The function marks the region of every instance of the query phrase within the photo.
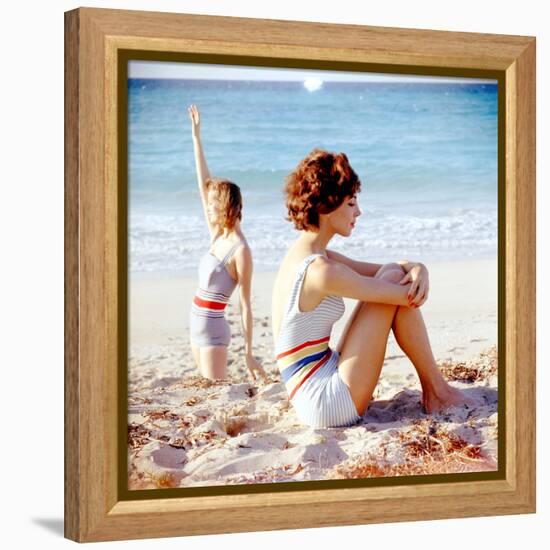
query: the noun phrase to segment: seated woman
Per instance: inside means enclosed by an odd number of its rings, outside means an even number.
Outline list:
[[[382,265],[354,260],[326,248],[335,234],[349,238],[360,213],[357,198],[361,184],[344,153],[334,154],[315,148],[287,178],[285,189],[289,219],[300,232],[298,238],[286,253],[277,275],[272,296],[272,319],[277,363],[290,398],[300,420],[313,427],[347,426],[357,422],[366,410],[380,376],[390,330],[417,370],[423,392],[422,403],[426,412],[435,412],[449,406],[467,403],[465,396],[445,381],[434,359],[420,308],[427,300],[429,287],[427,269],[422,263],[402,261]],[[328,346],[333,325],[344,314],[343,296],[359,300],[334,351]]]
[[[210,239],[210,247],[199,263],[199,287],[193,301],[190,313],[190,336],[193,355],[200,373],[205,377],[212,379],[224,379],[227,373],[227,351],[231,336],[230,328],[223,312],[235,288],[239,285],[241,316],[245,345],[245,360],[250,375],[255,381],[257,373],[266,378],[265,372],[252,353],[253,318],[251,304],[252,255],[240,225],[242,214],[242,199],[239,187],[234,183],[224,179],[211,178],[206,162],[200,136],[200,115],[197,107],[193,105],[188,108],[191,123],[199,190]]]

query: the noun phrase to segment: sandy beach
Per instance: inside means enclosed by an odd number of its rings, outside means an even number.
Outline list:
[[[452,385],[463,389],[480,404],[471,409],[453,409],[436,416],[422,413],[420,385],[413,366],[390,334],[382,375],[368,410],[357,425],[347,428],[313,429],[300,424],[287,397],[274,361],[270,313],[271,291],[275,273],[255,273],[253,280],[254,352],[268,374],[268,382],[250,380],[245,367],[237,291],[226,310],[233,336],[229,350],[229,375],[227,381],[208,381],[198,374],[191,355],[188,331],[189,308],[197,285],[195,278],[132,275],[129,282],[129,380],[128,449],[129,489],[138,489],[370,477],[497,470],[497,259],[427,264],[430,274],[430,296],[422,310],[436,360]],[[330,345],[335,346],[355,303],[346,299],[346,313],[334,329]]]

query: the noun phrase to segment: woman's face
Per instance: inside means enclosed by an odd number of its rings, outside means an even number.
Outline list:
[[[349,236],[354,228],[357,217],[362,214],[358,206],[357,195],[346,197],[346,198],[343,202],[337,209],[326,215],[328,221],[336,233],[345,236]]]
[[[219,200],[217,194],[214,189],[209,189],[207,195],[207,213],[210,223],[216,225],[219,219],[220,207]]]

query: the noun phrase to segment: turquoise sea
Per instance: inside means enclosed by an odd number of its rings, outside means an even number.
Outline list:
[[[497,85],[486,83],[391,83],[325,82],[318,90],[308,91],[301,82],[128,79],[129,118],[129,269],[133,272],[194,274],[200,255],[208,249],[208,238],[197,189],[188,105],[195,102],[201,111],[202,140],[211,174],[228,178],[241,186],[244,200],[243,229],[253,250],[255,270],[275,270],[284,252],[298,234],[286,218],[282,189],[285,177],[313,147],[345,152],[363,184],[358,203],[363,212],[350,239],[335,237],[332,248],[368,261],[383,262],[404,259],[427,261],[497,256]]]

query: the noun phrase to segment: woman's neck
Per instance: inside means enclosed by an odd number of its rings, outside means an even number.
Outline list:
[[[324,254],[326,251],[326,247],[334,235],[334,232],[327,230],[325,225],[325,227],[311,229],[302,231],[300,237],[300,241],[314,253],[320,253]]]
[[[221,229],[221,237],[224,239],[228,239],[233,234],[234,234],[242,239],[242,235],[240,227],[240,222],[237,220],[235,224],[232,229],[225,228]]]

